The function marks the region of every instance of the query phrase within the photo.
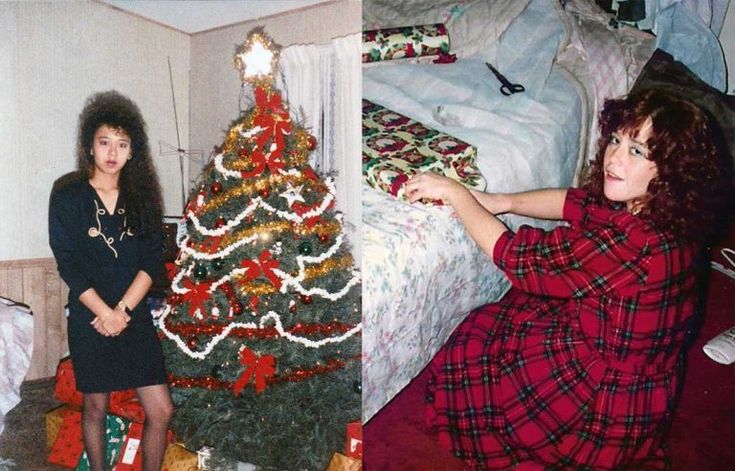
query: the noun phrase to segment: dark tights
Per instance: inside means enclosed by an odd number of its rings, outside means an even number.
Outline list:
[[[173,407],[167,385],[154,385],[135,389],[146,415],[142,442],[143,471],[159,471],[161,467],[167,442],[168,425],[173,413]],[[109,397],[109,393],[85,393],[83,397],[83,436],[85,447],[92,471],[105,471],[106,439],[106,427],[105,420]]]

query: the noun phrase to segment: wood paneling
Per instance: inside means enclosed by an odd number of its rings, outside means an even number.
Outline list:
[[[31,364],[25,379],[30,380],[54,376],[58,362],[67,352],[66,320],[64,310],[68,295],[68,289],[58,274],[54,258],[41,258],[26,260],[0,261],[0,295],[29,306],[33,314],[34,322],[34,343]]]

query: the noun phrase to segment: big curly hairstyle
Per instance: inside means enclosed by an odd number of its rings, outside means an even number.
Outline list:
[[[647,158],[656,163],[657,175],[650,181],[639,216],[659,229],[666,230],[683,239],[708,244],[732,215],[733,160],[727,149],[719,126],[705,111],[688,101],[657,90],[649,90],[606,101],[600,116],[600,136],[596,156],[581,186],[604,202],[604,154],[614,132],[620,132],[636,138],[644,123],[650,118],[652,126],[650,135],[646,143],[649,151]]]
[[[138,107],[133,101],[116,91],[112,90],[95,94],[89,97],[79,118],[79,130],[77,150],[77,165],[81,178],[91,179],[94,172],[94,159],[90,152],[93,146],[93,139],[96,132],[103,125],[124,131],[131,138],[131,158],[122,169],[119,184],[121,201],[125,204],[133,228],[141,232],[160,231],[162,215],[162,201],[159,181],[153,164],[146,132],[146,125]]]

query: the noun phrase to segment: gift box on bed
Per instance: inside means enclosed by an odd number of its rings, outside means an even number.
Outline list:
[[[486,182],[476,164],[476,148],[466,142],[434,129],[428,127],[417,121],[363,98],[363,132],[362,161],[363,177],[369,185],[387,192],[399,199],[405,200],[404,183],[413,175],[423,172],[433,172],[442,174],[459,182],[470,189],[485,190]],[[423,201],[426,203],[441,204],[437,201]]]
[[[431,56],[448,55],[450,43],[446,26],[440,23],[410,26],[364,31],[362,35],[362,62],[370,62],[409,58],[424,56]]]

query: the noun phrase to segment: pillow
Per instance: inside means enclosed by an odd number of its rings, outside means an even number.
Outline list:
[[[605,100],[626,94],[655,49],[655,36],[628,26],[621,25],[617,28],[610,25],[611,15],[605,12],[592,0],[569,0],[565,5],[565,11],[574,20],[570,22],[573,29],[570,47],[578,51],[587,67],[581,78],[588,98],[591,118],[587,146],[587,159],[594,159],[599,136],[598,121],[599,113]]]
[[[445,25],[439,23],[435,24],[373,30],[362,32],[362,62],[373,62],[385,60],[401,59],[417,57],[447,55],[449,51],[449,37]]]
[[[405,0],[363,0],[363,31],[412,25],[444,23],[452,42],[450,52],[462,58],[484,50],[490,44],[496,41],[513,19],[521,13],[530,0],[434,0],[430,1],[422,0],[415,1]]]
[[[680,62],[674,60],[672,56],[658,48],[644,67],[641,73],[630,91],[639,91],[654,88],[664,90],[694,103],[708,112],[718,123],[723,133],[731,156],[735,157],[735,96],[724,94],[706,83]]]
[[[428,127],[397,112],[363,99],[363,145],[362,149],[363,161],[363,177],[367,184],[390,194],[398,199],[407,200],[404,190],[404,183],[415,174],[428,171],[439,173],[455,180],[472,189],[485,190],[486,182],[476,164],[476,148],[463,141]],[[439,200],[421,200],[426,204],[443,204]]]

